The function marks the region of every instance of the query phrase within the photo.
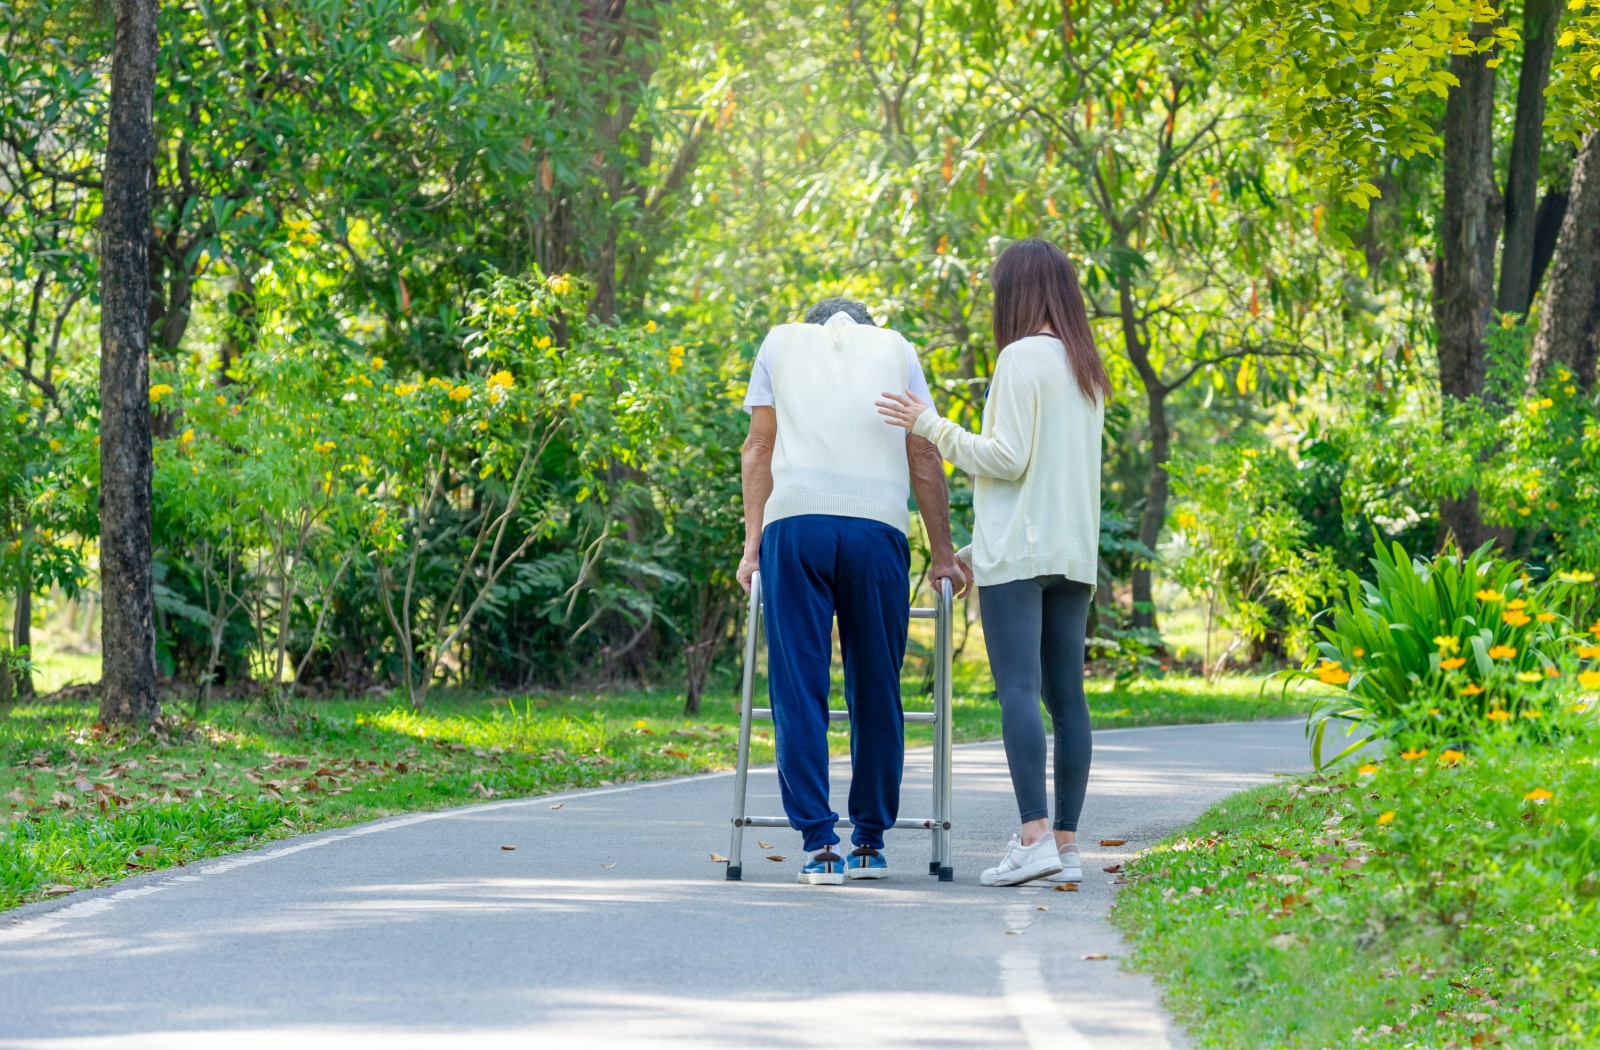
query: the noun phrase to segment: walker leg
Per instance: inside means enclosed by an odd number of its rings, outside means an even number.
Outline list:
[[[761,593],[760,576],[757,572],[752,578],[741,695],[740,722],[736,763],[732,828],[726,877],[727,881],[740,881],[742,877],[742,854],[743,820],[746,815],[746,801],[753,700],[753,685],[759,633],[761,629]]]
[[[936,715],[934,749],[934,818],[940,825],[934,832],[934,861],[930,866],[941,882],[953,881],[949,828],[953,814],[953,772],[952,767],[953,727],[952,674],[953,647],[952,641],[953,595],[948,581],[941,581],[936,598],[935,681],[935,703]]]

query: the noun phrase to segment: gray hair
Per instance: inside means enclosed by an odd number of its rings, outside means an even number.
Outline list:
[[[804,321],[808,324],[823,324],[836,313],[844,312],[859,324],[875,326],[875,322],[865,306],[857,301],[840,297],[830,297],[811,307],[805,314]]]

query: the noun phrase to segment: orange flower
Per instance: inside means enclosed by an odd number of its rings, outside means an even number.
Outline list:
[[[1598,620],[1588,628],[1589,633],[1593,634],[1596,638],[1600,638],[1600,620]]]
[[[1537,788],[1524,795],[1524,800],[1536,803],[1542,803],[1551,799],[1554,797],[1553,793],[1543,788]]]
[[[1462,689],[1463,696],[1474,696],[1484,692],[1484,689],[1476,683],[1471,683]]]
[[[1320,682],[1327,685],[1338,685],[1346,683],[1351,680],[1351,674],[1336,664],[1329,664],[1325,662],[1324,666],[1318,669],[1317,674]]]
[[[1413,749],[1402,752],[1401,758],[1409,761],[1425,757],[1429,752],[1425,749]]]
[[[1453,749],[1447,749],[1441,753],[1438,759],[1438,763],[1442,766],[1453,766],[1459,763],[1465,756],[1463,752]]]
[[[1396,815],[1395,811],[1387,811],[1378,817],[1377,822],[1380,825],[1386,825],[1390,823],[1394,820]]]
[[[1510,713],[1502,709],[1498,709],[1488,712],[1485,717],[1489,720],[1496,721],[1505,721],[1511,718]]]
[[[1377,766],[1370,764],[1364,764],[1358,768],[1358,774],[1363,776],[1375,774],[1378,770]]]
[[[1441,668],[1448,670],[1454,670],[1462,667],[1466,664],[1466,659],[1462,657],[1457,657],[1441,661]]]
[[[1502,593],[1491,589],[1483,589],[1476,592],[1476,596],[1480,601],[1489,602],[1500,602],[1504,597]]]
[[[1517,649],[1503,644],[1491,647],[1488,651],[1488,656],[1492,659],[1507,659],[1514,658],[1517,654]]]
[[[1514,627],[1519,627],[1524,626],[1531,622],[1529,617],[1524,613],[1513,609],[1502,614],[1502,620],[1507,624]]]
[[[1541,612],[1535,615],[1536,620],[1542,623],[1549,623],[1555,620],[1555,614],[1548,612]]]
[[[1520,610],[1526,607],[1527,603],[1525,600],[1517,599],[1507,603],[1507,608],[1511,610]]]
[[[1586,647],[1580,646],[1577,650],[1577,655],[1583,659],[1595,659],[1600,660],[1600,645]]]

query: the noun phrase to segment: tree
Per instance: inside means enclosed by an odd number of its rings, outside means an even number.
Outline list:
[[[102,183],[101,250],[100,494],[103,664],[101,718],[107,724],[144,721],[160,715],[156,675],[151,523],[153,465],[148,371],[151,208],[150,168],[155,150],[152,114],[157,58],[158,0],[117,0],[107,143]]]
[[[1584,141],[1573,174],[1570,199],[1560,231],[1546,299],[1531,353],[1530,385],[1536,390],[1562,365],[1570,369],[1586,389],[1595,386],[1596,362],[1600,349],[1600,131],[1591,131]]]

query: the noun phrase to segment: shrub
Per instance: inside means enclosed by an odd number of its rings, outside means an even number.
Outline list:
[[[1588,611],[1592,598],[1593,574],[1564,572],[1535,584],[1517,561],[1495,557],[1487,544],[1466,558],[1450,549],[1430,559],[1411,558],[1398,542],[1391,547],[1378,543],[1373,563],[1376,580],[1364,581],[1349,573],[1346,598],[1333,609],[1332,625],[1322,624],[1312,663],[1291,675],[1340,689],[1320,698],[1308,721],[1314,761],[1320,768],[1325,735],[1330,722],[1344,720],[1355,730],[1413,749],[1432,741],[1468,741],[1490,724],[1502,723],[1527,736],[1548,737],[1576,704],[1561,705],[1579,688],[1600,687],[1600,673],[1584,669],[1600,657],[1600,650],[1574,629],[1574,618]],[[1357,740],[1329,761],[1335,761],[1361,746]]]

